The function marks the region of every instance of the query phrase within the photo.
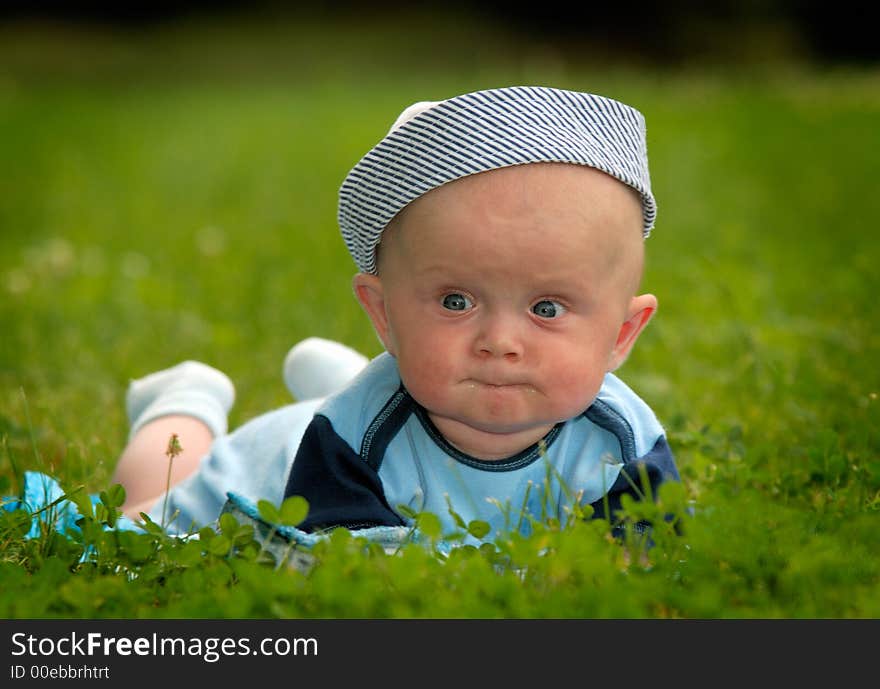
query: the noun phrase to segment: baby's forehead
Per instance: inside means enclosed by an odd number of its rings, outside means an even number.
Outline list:
[[[601,199],[604,212],[619,210],[620,214],[631,215],[641,237],[641,200],[638,192],[604,172],[588,166],[568,163],[542,162],[508,166],[462,177],[432,189],[411,203],[400,212],[399,218],[429,210],[436,212],[457,208],[459,204],[478,203],[489,199],[510,208],[539,203],[545,213],[581,212]]]
[[[502,167],[462,177],[437,188],[440,189],[446,187],[452,190],[464,187],[481,187],[485,189],[502,189],[521,190],[528,184],[542,184],[547,183],[557,185],[583,186],[592,185],[618,186],[625,190],[631,188],[607,174],[593,167],[577,164],[557,162],[533,162]]]
[[[586,166],[562,163],[531,163],[497,169],[460,178],[431,190],[406,206],[383,231],[379,246],[380,255],[392,245],[403,247],[405,256],[427,244],[434,252],[442,246],[458,255],[460,247],[482,246],[481,251],[530,251],[528,241],[538,237],[541,243],[562,247],[571,255],[599,256],[615,265],[626,254],[641,255],[643,242],[641,204],[638,194],[628,186],[602,172]],[[518,242],[516,237],[527,238],[525,243]]]

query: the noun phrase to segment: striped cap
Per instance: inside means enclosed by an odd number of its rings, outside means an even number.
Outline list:
[[[584,165],[599,169],[637,190],[642,197],[643,233],[646,238],[655,223],[656,207],[649,179],[644,116],[634,108],[603,96],[544,87],[510,87],[473,92],[441,101],[417,103],[403,111],[386,136],[355,165],[340,186],[338,218],[342,236],[360,272],[376,273],[375,250],[385,226],[408,204],[437,186],[469,175],[514,165],[539,162],[560,162]]]

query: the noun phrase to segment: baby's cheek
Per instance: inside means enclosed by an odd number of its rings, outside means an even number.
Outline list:
[[[558,405],[569,415],[577,415],[590,406],[598,393],[603,377],[592,372],[573,367],[566,372],[560,374],[557,378],[558,382],[553,395]]]
[[[441,341],[424,340],[417,343],[411,352],[410,367],[413,373],[418,375],[425,380],[429,380],[433,383],[442,383],[453,375],[455,367],[454,356],[452,352],[453,347],[444,347]]]
[[[400,372],[404,384],[412,395],[426,407],[427,400],[442,396],[443,391],[448,384],[446,371],[442,366],[440,361],[427,357],[421,357],[414,360],[400,362]]]

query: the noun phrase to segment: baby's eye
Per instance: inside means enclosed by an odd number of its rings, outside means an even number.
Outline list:
[[[542,318],[549,319],[557,318],[566,312],[566,308],[561,304],[554,300],[541,300],[533,305],[531,309],[534,314]]]
[[[463,311],[474,306],[471,299],[459,293],[446,294],[442,299],[442,306],[446,309],[453,311]]]

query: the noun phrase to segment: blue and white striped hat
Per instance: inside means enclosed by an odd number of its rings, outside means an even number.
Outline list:
[[[656,205],[650,186],[644,116],[634,108],[603,96],[545,87],[510,87],[473,92],[441,101],[417,103],[404,110],[385,137],[352,168],[340,187],[338,217],[342,237],[361,272],[376,273],[375,250],[385,226],[408,204],[437,186],[469,175],[518,164],[541,162],[562,162],[589,166],[603,171],[637,190],[642,197],[643,233],[646,238],[655,223]]]

